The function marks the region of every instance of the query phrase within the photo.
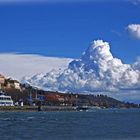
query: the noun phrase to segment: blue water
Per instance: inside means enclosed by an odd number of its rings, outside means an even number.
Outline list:
[[[110,109],[108,110],[95,110],[87,112],[0,112],[0,140],[140,140],[140,109],[126,110],[128,109]]]

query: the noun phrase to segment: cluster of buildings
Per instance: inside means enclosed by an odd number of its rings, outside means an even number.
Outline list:
[[[0,74],[0,89],[5,88],[7,89],[10,88],[8,89],[13,88],[18,90],[22,90],[21,89],[20,83],[16,80],[10,79],[12,78],[6,79],[4,75]]]
[[[4,95],[6,94],[3,92],[6,88],[6,90],[10,89],[14,89],[19,90],[21,91],[21,87],[19,82],[16,80],[10,79],[12,78],[6,79],[6,77],[4,75],[0,74],[0,106],[13,106],[14,104],[12,99],[11,96]],[[19,102],[21,103],[17,105],[23,106],[23,102]]]
[[[76,95],[72,94],[66,94],[55,92],[46,92],[45,96],[45,100],[47,105],[56,105],[69,106],[67,105],[73,106],[78,104],[79,103],[78,100],[78,95],[74,94]]]

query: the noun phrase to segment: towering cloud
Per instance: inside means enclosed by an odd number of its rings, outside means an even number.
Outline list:
[[[125,64],[122,63],[121,60],[113,57],[110,51],[110,47],[108,43],[101,40],[97,40],[92,42],[90,47],[84,52],[81,58],[82,59],[72,61],[69,65],[68,68],[63,71],[52,71],[44,75],[36,75],[31,78],[25,78],[24,81],[36,86],[43,88],[47,90],[53,90],[66,91],[82,93],[104,92],[117,92],[121,90],[128,90],[139,89],[140,87],[140,61],[135,62],[133,65]]]
[[[129,34],[133,37],[139,39],[140,39],[140,24],[132,24],[128,25],[127,29]]]

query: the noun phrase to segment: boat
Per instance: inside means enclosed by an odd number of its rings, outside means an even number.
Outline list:
[[[77,108],[77,111],[86,111],[90,108],[87,106],[77,106],[76,110]]]
[[[12,96],[6,96],[4,92],[0,91],[0,106],[14,106],[13,101],[11,97]]]

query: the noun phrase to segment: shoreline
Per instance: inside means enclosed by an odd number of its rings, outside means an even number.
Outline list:
[[[48,112],[58,111],[62,112],[60,111],[68,111],[66,112],[71,111],[83,111],[92,110],[107,109],[140,109],[140,108],[107,108],[91,107],[82,107],[84,108],[80,107],[64,106],[42,106],[40,111],[39,109],[38,111],[38,106],[22,106],[24,107],[18,106],[0,106],[0,112],[45,112],[49,111]]]
[[[0,106],[0,112],[38,112],[45,111],[43,112],[52,111],[78,111],[76,107],[67,106],[63,107],[64,106],[42,106],[40,111],[38,110],[38,106],[22,106],[24,107],[18,106]]]

